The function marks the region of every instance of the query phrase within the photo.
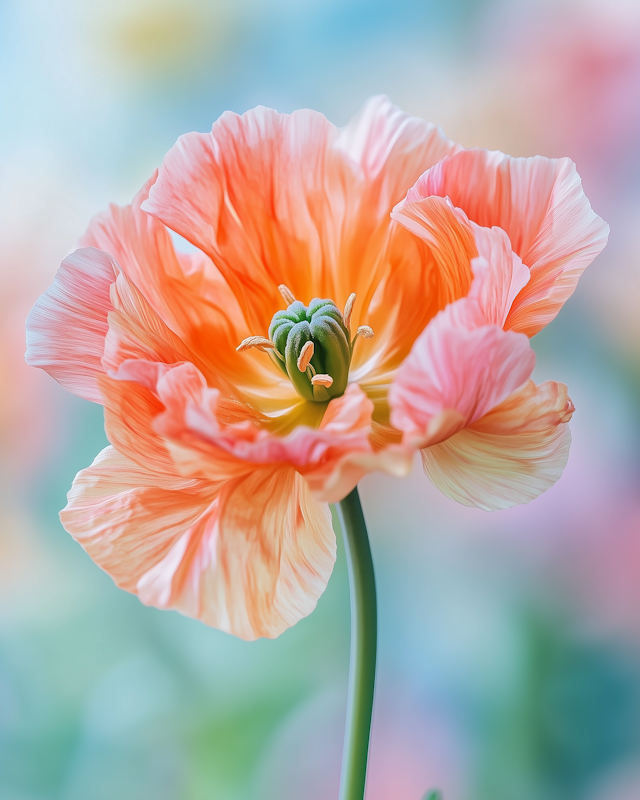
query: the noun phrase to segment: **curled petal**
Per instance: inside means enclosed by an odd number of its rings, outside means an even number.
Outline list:
[[[483,324],[492,324],[504,327],[516,297],[530,280],[530,271],[517,254],[512,251],[510,239],[501,228],[483,228],[473,223],[474,238],[478,249],[478,257],[472,260],[471,264],[474,275],[469,297],[477,299],[481,313]]]
[[[568,159],[550,159],[539,156],[528,158],[513,158],[498,152],[474,149],[454,153],[426,172],[407,194],[407,204],[432,196],[449,197],[454,206],[463,210],[470,220],[484,227],[499,226],[509,235],[514,250],[531,271],[531,279],[521,291],[513,305],[506,327],[532,336],[553,319],[574,290],[581,273],[602,250],[607,241],[608,227],[593,211],[584,193],[574,164]]]
[[[476,301],[464,299],[449,306],[430,323],[414,345],[409,355],[400,367],[390,390],[391,422],[419,447],[435,442],[476,421],[528,380],[535,364],[535,355],[526,336],[504,331],[496,325],[473,326],[479,314]]]
[[[76,251],[63,261],[51,286],[39,299],[29,314],[26,325],[27,349],[25,358],[28,364],[44,369],[68,390],[85,399],[101,404],[102,398],[96,378],[105,372],[102,364],[108,327],[108,314],[112,309],[110,290],[119,272],[118,264],[107,254],[91,246]]]
[[[530,501],[552,486],[560,477],[568,459],[571,438],[568,423],[574,408],[563,384],[548,382],[537,386],[530,380],[526,385],[514,393],[501,404],[474,424],[442,442],[422,450],[425,472],[434,484],[445,494],[463,504],[489,510],[502,509]]]
[[[154,422],[154,428],[165,440],[176,462],[185,474],[209,475],[214,480],[224,471],[244,469],[246,464],[289,464],[303,474],[323,467],[329,470],[349,452],[371,452],[369,437],[373,404],[355,383],[350,385],[343,396],[330,401],[318,428],[302,425],[286,436],[274,435],[250,422],[234,424],[221,424],[218,418],[220,394],[205,386],[202,379],[190,365],[184,364],[168,371],[159,378],[156,392],[166,411]]]
[[[257,466],[290,466],[306,478],[315,496],[327,502],[336,502],[343,498],[368,471],[382,470],[396,476],[409,473],[414,450],[401,444],[375,453],[370,440],[373,404],[356,384],[349,385],[344,395],[329,402],[318,428],[301,425],[286,436],[273,435],[251,420],[226,425],[220,421],[221,399],[219,391],[207,387],[202,375],[190,363],[172,366],[141,362],[130,362],[121,366],[117,376],[120,380],[108,379],[109,410],[119,405],[121,411],[107,415],[109,439],[135,459],[134,447],[145,448],[145,458],[155,457],[158,464],[166,451],[181,474],[216,481],[237,478]],[[129,408],[134,398],[139,398],[134,409]]]
[[[141,468],[109,447],[98,456],[92,466],[78,474],[70,493],[68,505],[60,515],[65,527],[120,587],[137,594],[145,604],[173,609],[245,639],[276,636],[312,611],[330,576],[335,558],[335,539],[327,506],[314,501],[303,479],[290,468],[257,469],[234,481],[218,484],[151,472]]]
[[[407,356],[414,342],[437,313],[451,303],[467,295],[472,281],[471,261],[478,253],[470,224],[464,215],[456,211],[445,198],[429,198],[423,201],[396,206],[391,215],[393,219],[386,252],[389,271],[378,287],[369,311],[368,322],[376,335],[375,340],[359,342],[354,351],[353,378],[374,393],[380,382],[386,387],[396,369]]]
[[[208,387],[201,373],[190,363],[171,365],[140,361],[123,363],[116,374],[102,378],[101,384],[106,400],[106,429],[110,442],[139,464],[150,462],[157,470],[178,469],[182,474],[216,482],[239,477],[257,465],[289,465],[308,479],[315,495],[332,502],[342,499],[355,484],[348,486],[340,497],[337,493],[346,485],[343,480],[337,490],[332,476],[341,470],[340,464],[357,455],[374,455],[370,439],[373,404],[356,383],[349,385],[344,395],[329,402],[317,428],[302,424],[285,436],[270,433],[260,426],[260,420],[247,414],[244,420],[230,423],[222,421],[227,415],[227,407],[218,390]],[[404,469],[399,463],[410,465],[411,455],[403,453],[392,456],[388,470],[380,457],[380,468],[368,459],[362,460],[359,475],[379,468],[397,474]],[[332,483],[331,494],[323,492],[323,485]]]

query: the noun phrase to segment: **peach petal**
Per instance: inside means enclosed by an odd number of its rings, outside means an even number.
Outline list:
[[[282,306],[278,286],[285,283],[296,297],[310,301],[312,294],[332,297],[331,266],[336,261],[340,229],[335,223],[345,206],[344,187],[339,174],[344,171],[344,157],[330,151],[338,130],[319,113],[305,109],[286,116],[261,106],[240,116],[226,111],[214,124],[209,134],[191,133],[181,137],[165,158],[158,177],[142,207],[209,255],[218,266],[241,305],[253,334],[267,330],[272,314]]]
[[[190,363],[171,365],[140,361],[130,361],[122,364],[113,377],[102,378],[101,385],[106,401],[106,430],[110,441],[136,462],[143,464],[148,460],[157,469],[178,469],[181,474],[216,481],[239,477],[257,465],[290,465],[307,478],[316,496],[333,503],[345,496],[355,484],[348,485],[343,476],[349,463],[355,464],[352,473],[361,476],[374,468],[398,475],[408,473],[413,452],[401,447],[390,453],[387,460],[380,454],[374,454],[370,441],[372,403],[357,384],[350,384],[343,396],[330,401],[318,428],[301,425],[285,437],[270,433],[249,420],[224,425],[219,418],[221,396],[218,390],[208,387],[201,373]],[[332,487],[324,491],[325,484]]]
[[[335,560],[335,541],[328,507],[313,500],[303,479],[290,468],[257,469],[239,480],[218,484],[146,471],[109,446],[97,457],[92,466],[77,475],[61,518],[65,527],[120,587],[137,594],[144,603],[162,608],[171,608],[246,639],[276,636],[312,611],[325,588]]]
[[[163,559],[140,579],[137,590],[144,603],[173,608],[213,626],[250,641],[262,636],[274,638],[311,612],[325,588],[335,562],[336,544],[328,507],[313,500],[303,479],[292,468],[257,468],[241,477],[225,484],[199,529],[187,530]]]
[[[277,287],[284,283],[295,296],[306,302],[314,296],[331,297],[340,305],[355,291],[362,302],[356,318],[367,308],[384,267],[380,260],[388,234],[390,210],[422,172],[455,148],[439,128],[402,112],[383,97],[369,100],[360,113],[341,132],[318,113],[307,110],[284,116],[262,106],[241,116],[225,112],[214,125],[210,134],[189,134],[182,137],[166,157],[143,208],[212,256],[237,296],[254,333],[266,330],[272,314],[281,306]]]
[[[161,473],[175,473],[175,466],[164,441],[153,428],[154,420],[164,411],[164,407],[153,391],[139,381],[126,380],[126,374],[121,380],[105,375],[100,378],[99,383],[105,406],[105,432],[110,443],[119,451],[141,467]]]
[[[166,329],[183,343],[182,349],[172,344],[174,350],[187,351],[211,384],[248,402],[274,409],[289,405],[296,396],[289,382],[285,380],[269,359],[260,354],[245,354],[240,368],[235,347],[253,332],[249,329],[234,295],[220,272],[203,252],[176,253],[170,234],[160,221],[140,209],[156,177],[155,173],[128,207],[113,205],[92,220],[81,242],[99,247],[113,254],[128,280],[129,292],[135,291],[144,300],[147,307],[143,314],[149,316],[149,306]],[[127,356],[111,358],[112,367]],[[142,332],[138,330],[138,337],[143,338]]]
[[[407,194],[407,204],[433,195],[450,198],[454,206],[463,210],[472,221],[486,228],[497,226],[505,230],[512,243],[513,249],[531,270],[531,279],[518,296],[507,324],[508,328],[532,336],[553,319],[573,291],[582,272],[601,251],[606,243],[609,228],[593,211],[584,193],[574,164],[568,159],[550,159],[539,156],[531,158],[513,158],[498,152],[474,149],[454,153],[425,173]]]
[[[552,486],[560,477],[568,459],[571,437],[568,422],[573,411],[565,385],[549,381],[539,386],[530,381],[498,406],[469,427],[444,441],[422,451],[425,472],[434,484],[445,494],[463,504],[489,510],[506,508],[532,500]]]
[[[405,433],[405,438],[419,446],[426,446],[430,436],[443,436],[443,428],[451,435],[451,420],[434,422],[445,411],[457,411],[460,427],[472,424],[528,380],[535,364],[535,355],[525,335],[504,331],[496,325],[474,327],[479,315],[478,302],[466,298],[449,306],[434,319],[415,343],[411,352],[398,371],[389,393],[392,424]]]
[[[219,493],[220,487],[211,483],[150,470],[135,463],[109,446],[99,453],[92,465],[78,474],[68,495],[68,503],[60,516],[64,527],[114,580],[119,587],[135,593],[141,576],[166,556],[182,533],[198,521]]]
[[[26,325],[27,335],[27,349],[25,359],[28,364],[44,369],[69,391],[87,400],[103,403],[96,377],[104,372],[102,361],[108,328],[107,317],[112,308],[109,290],[119,271],[118,264],[107,254],[91,246],[76,251],[64,259],[49,289],[43,293],[29,314]]]
[[[225,488],[221,497],[220,539],[220,565],[224,576],[232,629],[247,630],[246,638],[253,636],[276,636],[312,612],[330,577],[336,557],[336,542],[328,506],[313,499],[306,481],[293,468],[283,467],[257,469]]]

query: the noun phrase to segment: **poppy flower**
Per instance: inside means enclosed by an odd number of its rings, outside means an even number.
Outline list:
[[[564,384],[531,382],[535,358],[528,339],[552,320],[573,291],[581,273],[606,243],[607,227],[592,211],[569,159],[519,158],[456,146],[436,126],[404,114],[384,98],[372,98],[343,130],[320,114],[306,109],[286,116],[261,106],[243,115],[224,113],[209,132],[183,135],[129,207],[112,206],[95,220],[28,317],[27,358],[77,395],[104,404],[106,433],[111,444],[76,478],[61,516],[64,526],[116,583],[152,606],[172,608],[244,638],[274,637],[312,611],[331,574],[336,547],[328,503],[340,501],[371,469],[404,476],[420,449],[428,477],[445,493],[463,503],[494,510],[530,500],[558,480],[568,456],[571,403]],[[171,231],[191,243],[192,251],[178,252]]]

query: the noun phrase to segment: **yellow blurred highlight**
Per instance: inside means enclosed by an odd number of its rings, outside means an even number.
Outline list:
[[[97,33],[103,55],[114,67],[134,71],[135,76],[150,79],[176,74],[182,76],[206,65],[220,61],[225,55],[234,38],[236,15],[231,4],[190,0],[155,2],[151,0],[139,0],[132,3],[120,3],[102,8]]]

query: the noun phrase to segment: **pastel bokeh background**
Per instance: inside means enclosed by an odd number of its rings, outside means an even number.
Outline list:
[[[526,507],[490,514],[457,506],[433,489],[417,468],[405,482],[372,475],[360,485],[377,567],[381,613],[379,675],[367,800],[419,800],[432,785],[443,789],[445,800],[638,800],[640,796],[640,6],[636,0],[305,0],[3,0],[0,17],[0,800],[332,800],[337,797],[349,647],[348,588],[343,554],[315,613],[277,640],[246,643],[169,612],[146,608],[114,586],[62,529],[56,517],[72,479],[104,445],[101,409],[67,394],[47,375],[24,365],[24,318],[91,217],[111,201],[127,203],[181,132],[208,129],[220,112],[266,104],[285,112],[308,105],[343,125],[370,94],[385,93],[404,109],[439,123],[453,140],[522,155],[570,156],[576,161],[593,208],[611,224],[611,240],[557,320],[533,341],[538,357],[537,378],[564,380],[576,405],[571,460],[559,485]]]

